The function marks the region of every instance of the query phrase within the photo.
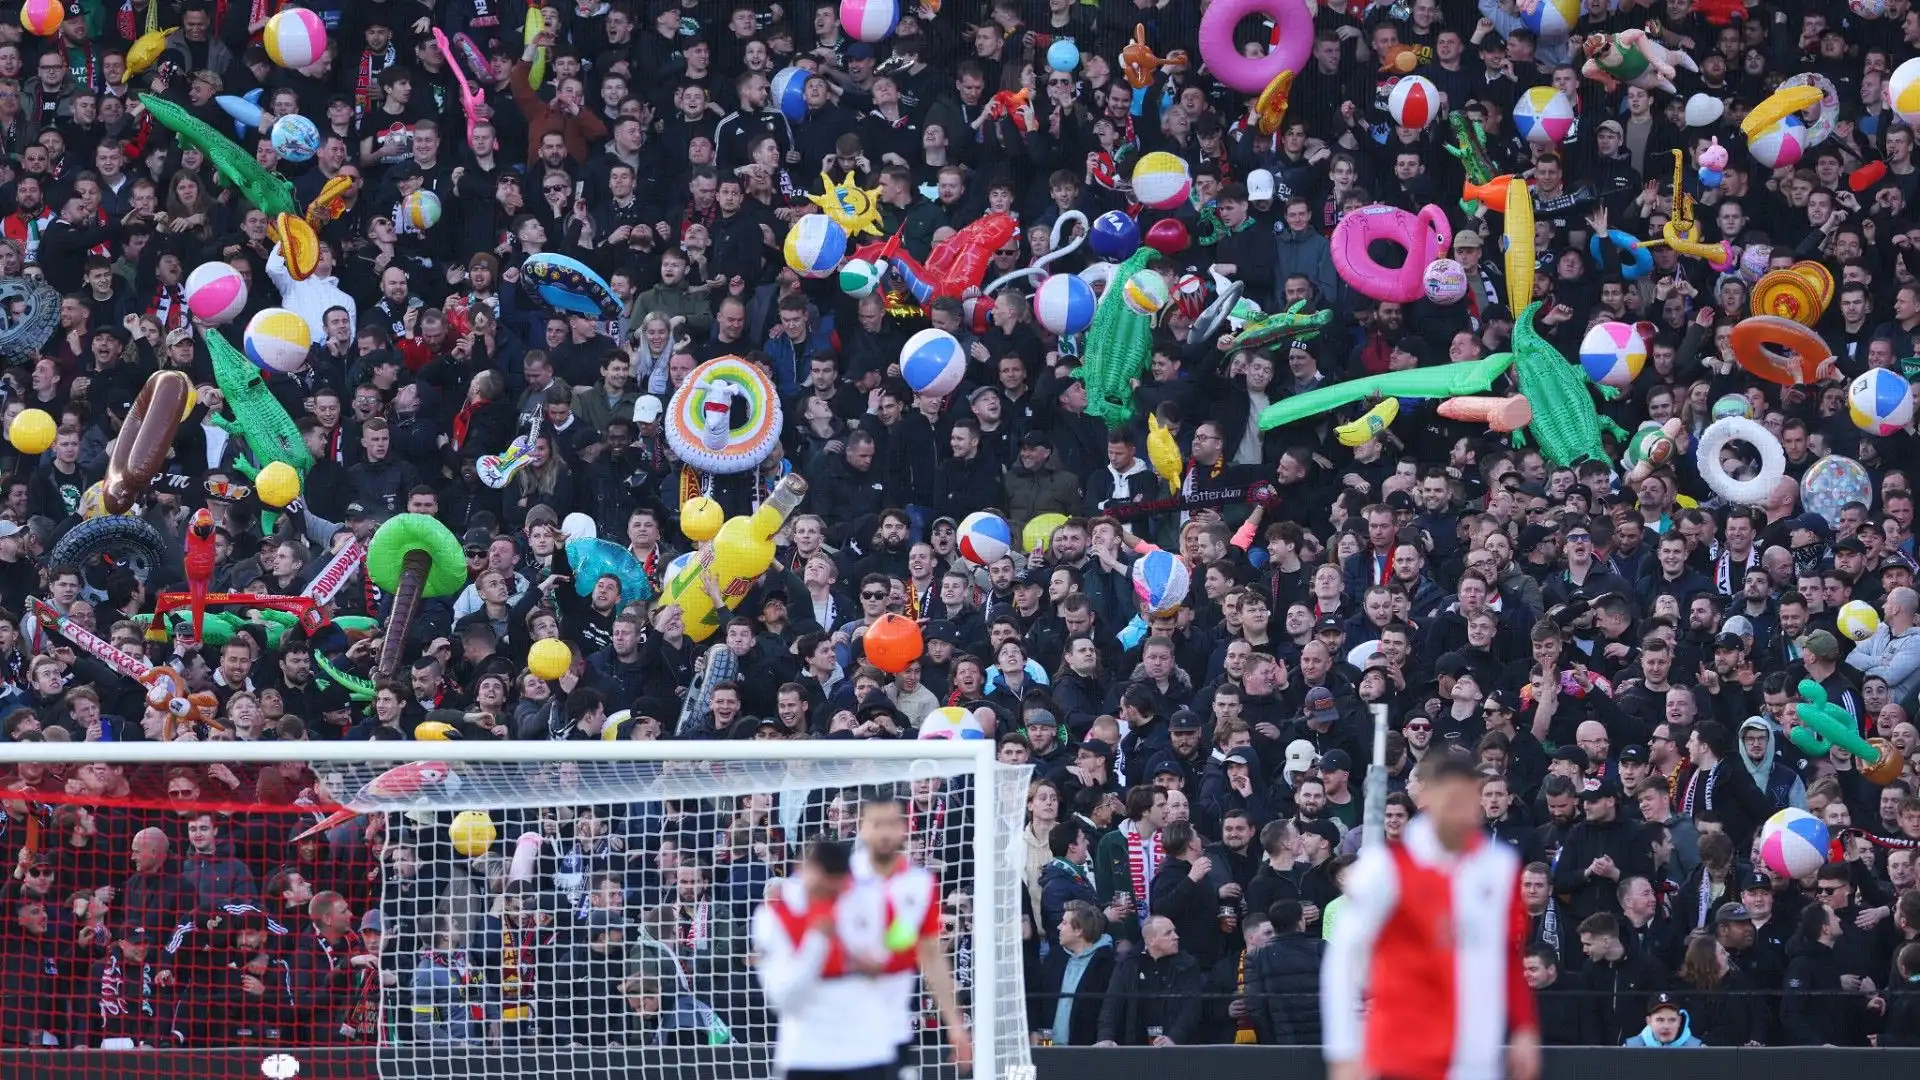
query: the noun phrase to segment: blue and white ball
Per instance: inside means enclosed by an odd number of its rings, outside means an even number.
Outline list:
[[[813,73],[801,68],[789,67],[776,73],[771,81],[770,87],[771,105],[776,108],[790,121],[798,122],[806,119],[807,109],[804,92],[806,83]]]
[[[1003,517],[988,511],[978,511],[968,515],[957,526],[955,538],[956,548],[967,561],[978,566],[987,566],[1005,556],[1011,548],[1013,540],[1010,525]]]
[[[1715,421],[1732,417],[1755,419],[1752,403],[1743,394],[1726,394],[1714,402],[1711,411],[1711,417]]]
[[[1829,858],[1830,836],[1826,825],[1805,810],[1788,808],[1776,812],[1762,827],[1761,860],[1769,869],[1785,878],[1797,880],[1816,872]]]
[[[297,114],[288,114],[275,121],[270,132],[270,141],[276,152],[282,159],[297,163],[310,161],[317,152],[320,142],[320,135],[314,123],[305,117]]]
[[[935,710],[927,715],[919,727],[917,737],[922,740],[937,739],[962,739],[975,740],[987,738],[983,726],[970,710],[955,706],[947,706]]]
[[[1463,265],[1450,257],[1435,260],[1426,267],[1423,273],[1423,287],[1427,299],[1435,304],[1448,305],[1459,302],[1466,296],[1468,285],[1467,275]]]
[[[1580,362],[1590,379],[1603,385],[1623,389],[1629,387],[1642,369],[1647,359],[1645,341],[1631,324],[1609,321],[1593,326],[1583,338],[1580,349]]]
[[[846,295],[856,298],[863,298],[874,292],[880,281],[880,276],[875,265],[867,260],[854,258],[847,260],[840,268],[838,281],[841,291]]]
[[[943,396],[956,389],[965,375],[966,355],[959,342],[948,332],[935,328],[926,328],[913,335],[902,348],[899,359],[902,377],[915,393]]]
[[[1849,415],[1855,426],[1872,435],[1885,437],[1906,428],[1913,418],[1914,398],[1911,384],[1894,371],[1883,368],[1871,368],[1853,381],[1848,390]]]
[[[1036,320],[1051,333],[1062,336],[1083,333],[1090,325],[1094,316],[1097,300],[1092,285],[1074,274],[1054,274],[1043,280],[1031,303]]]
[[[1136,599],[1143,610],[1155,615],[1164,615],[1177,609],[1187,597],[1190,587],[1190,572],[1184,560],[1162,548],[1148,553],[1134,563],[1130,574]]]
[[[833,273],[846,253],[848,238],[845,228],[826,214],[811,214],[800,219],[789,232],[783,246],[784,259],[789,267],[807,278],[821,278]]]

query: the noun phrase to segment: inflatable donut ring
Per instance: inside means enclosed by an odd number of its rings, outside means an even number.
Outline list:
[[[1743,505],[1764,505],[1785,473],[1785,457],[1779,440],[1761,424],[1749,418],[1736,416],[1723,418],[1710,425],[1697,440],[1696,467],[1701,477],[1714,492],[1731,503]],[[1753,445],[1761,456],[1761,469],[1757,475],[1747,480],[1736,480],[1726,472],[1720,461],[1721,450],[1731,441],[1741,441]]]
[[[1815,73],[1801,73],[1784,80],[1778,88],[1785,89],[1807,86],[1816,89],[1822,94],[1820,100],[1806,109],[1812,117],[1806,124],[1806,147],[1810,150],[1831,136],[1836,126],[1841,110],[1841,102],[1835,86],[1826,76]]]
[[[1220,82],[1244,95],[1259,95],[1283,72],[1299,73],[1309,58],[1315,34],[1313,6],[1304,0],[1215,0],[1202,15],[1198,34],[1202,61]],[[1234,43],[1234,32],[1243,17],[1264,15],[1276,24],[1277,41],[1262,58],[1243,57]]]
[[[1379,301],[1410,303],[1425,296],[1424,269],[1447,250],[1453,233],[1444,212],[1435,206],[1426,206],[1417,214],[1385,205],[1370,205],[1349,213],[1341,219],[1332,236],[1332,257],[1339,274],[1364,295]],[[1376,241],[1388,241],[1404,248],[1407,256],[1400,267],[1392,269],[1380,265],[1368,253],[1369,246]]]
[[[603,277],[580,261],[564,255],[541,253],[529,257],[520,268],[522,285],[533,298],[557,311],[584,315],[590,318],[612,318],[620,314],[621,305]]]
[[[666,414],[666,435],[671,448],[681,461],[703,472],[725,474],[744,472],[757,468],[777,447],[784,417],[775,386],[765,372],[742,358],[730,355],[715,358],[696,367],[673,393]]]
[[[166,545],[159,532],[145,520],[136,517],[104,516],[82,521],[58,540],[47,556],[48,565],[69,564],[84,567],[95,558],[106,558],[115,565],[130,568],[138,581],[146,582],[153,570],[164,564]]]
[[[1818,382],[1818,368],[1831,354],[1822,338],[1807,326],[1776,315],[1754,315],[1743,320],[1732,329],[1731,345],[1735,358],[1744,369],[1761,378],[1784,385],[1802,385]]]
[[[1635,281],[1649,273],[1653,265],[1650,251],[1641,246],[1638,238],[1623,230],[1613,229],[1606,233],[1604,239],[1618,249],[1621,261],[1621,274],[1626,281]],[[1602,236],[1597,235],[1590,237],[1589,250],[1592,257],[1597,263],[1603,261]]]
[[[1824,313],[1827,305],[1820,296],[1818,282],[1796,268],[1768,271],[1754,284],[1750,298],[1750,309],[1753,315],[1777,316],[1810,327],[1815,326]]]
[[[62,297],[59,291],[47,283],[24,277],[0,279],[0,309],[10,313],[0,326],[0,360],[25,361],[35,356],[51,335],[58,323]],[[11,314],[17,306],[19,314]]]

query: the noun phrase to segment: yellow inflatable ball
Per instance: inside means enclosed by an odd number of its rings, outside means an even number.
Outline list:
[[[260,469],[255,479],[255,489],[262,503],[267,506],[276,509],[284,507],[300,494],[300,477],[294,468],[284,462],[274,461]]]
[[[418,724],[414,730],[415,741],[452,741],[461,738],[457,730],[445,722],[428,720]]]
[[[54,442],[57,432],[57,425],[53,417],[45,411],[37,408],[28,408],[16,416],[9,429],[9,439],[16,450],[25,455],[35,455],[45,452]]]
[[[449,826],[449,839],[455,851],[464,857],[475,858],[484,855],[491,849],[497,838],[497,830],[486,811],[468,810],[457,814]]]
[[[725,520],[724,510],[716,500],[706,496],[696,496],[683,503],[680,514],[681,531],[691,542],[700,543],[711,540],[719,531]]]
[[[556,680],[566,674],[573,661],[572,651],[565,643],[557,639],[550,638],[534,642],[529,651],[527,663],[528,670],[537,677],[546,680]]]

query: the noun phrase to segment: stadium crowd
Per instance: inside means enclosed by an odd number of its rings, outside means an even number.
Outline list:
[[[342,792],[301,761],[259,769],[218,763],[221,741],[463,739],[907,739],[935,708],[985,706],[1001,760],[1035,766],[1024,834],[1023,938],[1033,1040],[1058,1044],[1317,1043],[1320,948],[1360,836],[1374,705],[1388,708],[1389,838],[1416,812],[1423,761],[1459,756],[1479,768],[1490,839],[1519,848],[1532,930],[1524,961],[1550,1044],[1920,1045],[1920,739],[1913,428],[1871,437],[1849,422],[1845,382],[1873,366],[1920,374],[1920,170],[1884,87],[1920,42],[1910,0],[1584,3],[1568,40],[1537,37],[1510,0],[1318,3],[1312,56],[1273,135],[1198,64],[1199,4],[952,1],[905,10],[884,41],[853,41],[835,3],[581,2],[550,7],[530,40],[522,0],[321,0],[329,52],[305,70],[275,67],[257,39],[279,3],[74,2],[52,39],[0,25],[0,296],[25,276],[60,293],[58,324],[3,372],[6,422],[35,407],[59,422],[44,454],[0,449],[0,737],[8,742],[200,740],[204,767],[5,766],[0,1045],[16,1048],[414,1043],[710,1044],[765,1025],[745,962],[744,920],[808,835],[855,831],[853,795],[578,805],[509,816],[473,859],[436,816],[376,815],[294,842]],[[1217,275],[1269,310],[1331,311],[1327,329],[1253,350],[1189,336],[1198,304],[1170,305],[1134,380],[1134,421],[1110,427],[1091,414],[1076,339],[1047,333],[1018,283],[981,306],[853,296],[785,265],[782,246],[826,172],[879,191],[880,230],[917,259],[991,209],[1019,219],[989,277],[1044,256],[1061,213],[1120,210],[1210,237],[1151,264],[1186,301]],[[1569,353],[1598,320],[1648,324],[1649,361],[1606,414],[1624,426],[1679,420],[1678,454],[1631,484],[1616,459],[1564,463],[1415,400],[1376,438],[1348,447],[1332,431],[1368,403],[1264,431],[1265,406],[1346,378],[1485,358],[1513,341],[1497,210],[1465,211],[1447,126],[1393,127],[1386,98],[1403,59],[1484,130],[1495,168],[1533,181],[1540,333]],[[139,513],[177,548],[201,506],[217,524],[213,588],[290,595],[395,513],[437,516],[461,541],[470,585],[414,614],[403,672],[359,702],[316,661],[364,676],[377,642],[247,622],[221,642],[149,641],[136,620],[185,570],[51,562],[151,372],[184,370],[201,392]],[[706,482],[672,456],[661,426],[694,364],[731,353],[763,368],[784,398],[785,429],[765,469],[711,485],[729,514],[749,513],[788,470],[810,484],[767,572],[704,642],[673,605],[622,604],[617,580],[577,589],[561,523],[577,512],[631,551],[653,581],[685,550],[679,507]],[[1718,139],[1732,154],[1717,187],[1691,186],[1705,239],[1830,266],[1838,292],[1817,329],[1839,364],[1821,385],[1776,386],[1734,364],[1728,333],[1748,312],[1751,280],[1666,248],[1635,281],[1590,237],[1655,235],[1673,212],[1672,157]],[[307,315],[315,342],[304,367],[264,374],[316,461],[288,512],[269,516],[245,488],[200,327],[186,316],[183,279],[211,260],[250,282],[246,315],[279,304]],[[309,199],[337,176],[354,182],[307,279],[292,279],[259,211],[137,105],[152,92],[229,131],[216,97],[258,90],[266,111],[314,119],[322,140],[311,162],[282,161],[261,128],[243,147]],[[1458,304],[1375,302],[1334,271],[1328,235],[1343,215],[1371,204],[1446,210],[1470,288]],[[1724,395],[1741,393],[1784,448],[1787,477],[1761,505],[1728,505],[1703,482],[1690,449]],[[1788,74],[1827,77],[1842,101],[1831,135],[1791,168],[1755,165],[1736,124]],[[963,990],[972,905],[962,852],[972,793],[921,780],[905,796],[912,856],[938,866]],[[1581,77],[1581,42],[1638,27],[1698,61],[1672,94]],[[1906,761],[1878,784],[1843,750],[1809,756],[1791,741],[1803,678]],[[212,706],[180,718],[33,611],[32,598],[126,653],[173,665]],[[520,266],[544,252],[573,256],[606,277],[622,310],[611,320],[553,311],[523,287]],[[1831,860],[1794,880],[1758,858],[1761,823],[1794,806],[1832,829]],[[959,390],[916,396],[900,376],[901,345],[925,324],[953,332],[969,360]],[[1044,544],[975,567],[958,554],[960,521],[993,507],[1012,525],[1063,514]],[[1829,453],[1864,464],[1872,491],[1830,520],[1801,506],[1797,479]],[[1129,566],[1154,544],[1186,559],[1193,589],[1178,612],[1142,615]],[[1185,160],[1193,197],[1167,212],[1129,206],[1127,163],[1154,149]],[[1515,138],[1510,112],[1533,86],[1561,89],[1577,120],[1557,147]],[[921,622],[925,655],[895,675],[864,661],[863,634],[887,611]],[[471,35],[491,66],[472,114],[430,28]],[[478,469],[539,417],[530,465],[497,490]],[[1185,462],[1173,489],[1147,463],[1147,415],[1171,430]],[[391,597],[355,572],[329,611],[380,619]],[[1119,60],[1136,27],[1165,65],[1135,90]],[[578,661],[552,681],[528,669],[531,644],[559,636]],[[795,64],[808,70],[797,119],[770,104],[770,77]],[[181,28],[129,81],[129,46],[151,25]],[[1850,599],[1878,606],[1881,629],[1857,642],[1836,621]],[[739,675],[690,695],[715,643],[734,653]],[[434,191],[445,212],[423,229],[406,197]],[[512,867],[521,833],[542,838],[533,874]],[[1723,103],[1718,120],[1687,126],[1695,95]],[[535,783],[565,786],[569,767],[528,767]],[[1078,46],[1071,71],[1047,66],[1059,41]]]

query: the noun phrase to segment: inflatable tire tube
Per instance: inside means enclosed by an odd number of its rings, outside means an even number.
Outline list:
[[[1780,441],[1761,424],[1745,417],[1724,417],[1709,426],[1699,437],[1696,450],[1696,467],[1701,477],[1715,493],[1734,504],[1755,506],[1764,505],[1785,473],[1786,463]],[[1727,473],[1720,463],[1719,452],[1730,441],[1742,441],[1753,445],[1761,456],[1761,470],[1754,478],[1737,481]]]
[[[47,556],[49,566],[67,564],[84,566],[96,557],[109,556],[117,563],[131,568],[137,579],[145,583],[153,570],[164,565],[166,544],[156,528],[138,517],[104,516],[81,522],[58,540]]]

